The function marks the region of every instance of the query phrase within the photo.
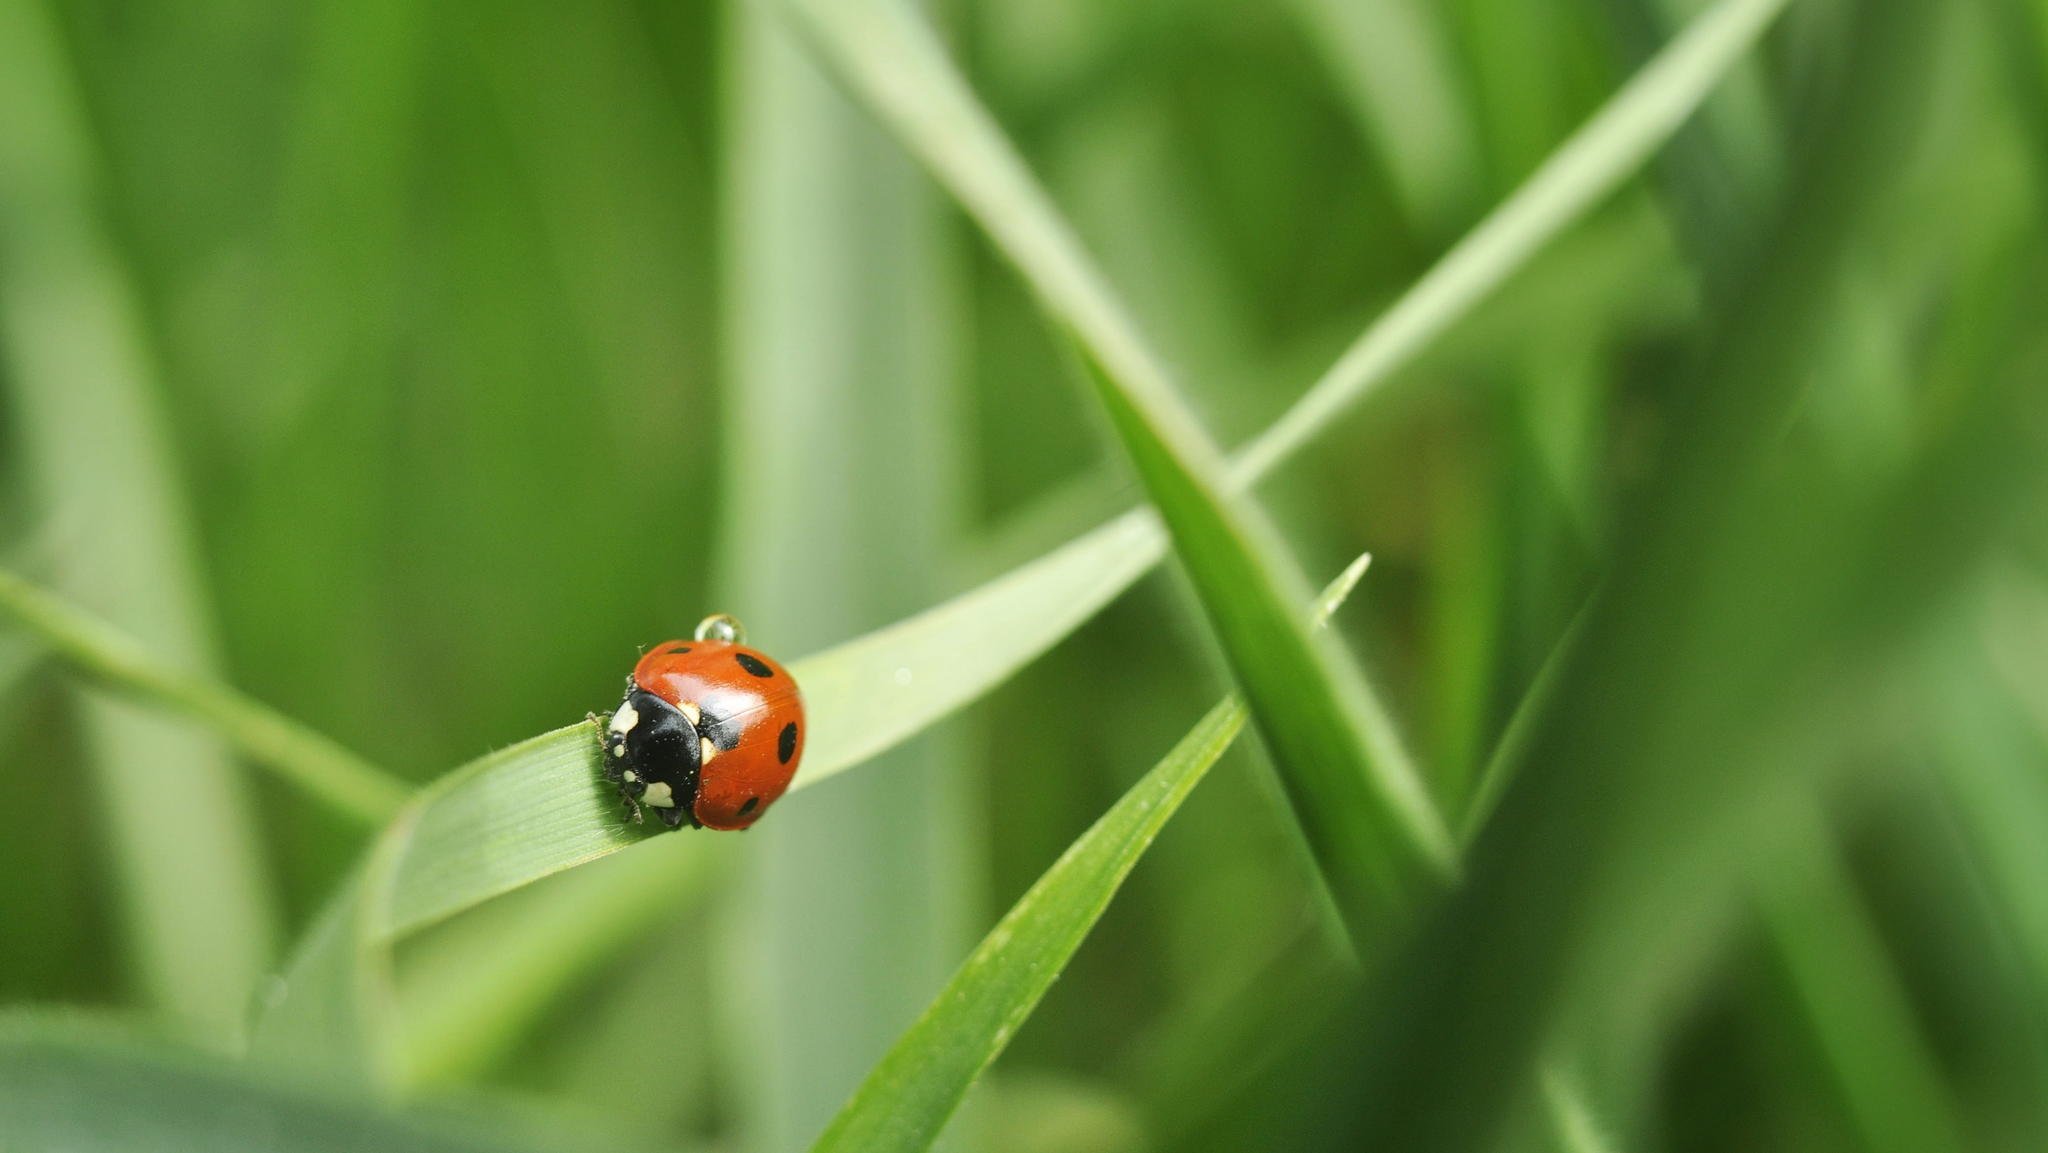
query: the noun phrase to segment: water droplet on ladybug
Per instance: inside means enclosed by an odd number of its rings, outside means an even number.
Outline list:
[[[704,618],[698,625],[694,634],[695,639],[701,641],[715,641],[736,644],[745,644],[746,629],[739,619],[729,614],[719,613]]]

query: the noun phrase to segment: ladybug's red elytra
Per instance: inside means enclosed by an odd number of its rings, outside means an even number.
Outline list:
[[[800,761],[808,733],[800,690],[787,670],[765,654],[744,645],[744,631],[734,618],[719,614],[700,624],[693,639],[665,642],[647,651],[635,666],[620,706],[605,723],[604,776],[616,785],[636,823],[643,805],[654,810],[670,829],[684,824],[723,830],[749,828],[786,791]]]

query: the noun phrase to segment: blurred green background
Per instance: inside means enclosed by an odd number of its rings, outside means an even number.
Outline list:
[[[0,1],[0,560],[416,781],[610,703],[636,650],[731,610],[776,654],[806,654],[905,616],[1039,553],[1142,497],[1028,290],[766,5]],[[1575,1076],[1616,1149],[2039,1149],[2048,1137],[2048,522],[2041,479],[2048,354],[2048,6],[2034,0],[1929,3],[1910,37],[1869,31],[1886,0],[1800,0],[1642,177],[1534,260],[1506,289],[1259,492],[1309,573],[1322,578],[1364,548],[1376,564],[1340,629],[1398,715],[1446,813],[1463,813],[1513,713],[1588,597],[1622,576],[1625,610],[1588,642],[1663,712],[1656,740],[1587,714],[1602,680],[1574,682],[1536,748],[1597,757],[1682,749],[1710,840],[1748,880],[1695,886],[1696,854],[1640,852],[1640,881],[1668,914],[1580,1040]],[[1261,430],[1372,319],[1706,4],[1685,0],[958,1],[931,11],[978,93],[1027,156],[1225,445]],[[506,1053],[449,1067],[446,1093],[499,1097],[641,1141],[756,1150],[802,1149],[996,917],[1183,732],[1226,684],[1184,587],[1157,576],[974,709],[879,762],[787,801],[709,884],[672,888],[616,858],[603,883],[647,886],[640,926],[545,989]],[[77,692],[25,633],[0,632],[0,1001],[139,1010],[166,1033],[215,1048],[364,845],[362,834],[173,721]],[[1345,1069],[1343,1039],[1298,1040],[1329,1010],[1331,950],[1306,859],[1248,741],[1180,814],[948,1138],[959,1147],[1027,1151],[1231,1147],[1214,1118],[1287,1110],[1290,1060]],[[1731,520],[1792,508],[1663,585],[1643,535],[1724,541]],[[1350,1120],[1306,1111],[1284,1147],[1359,1147]],[[1722,754],[1783,785],[1717,795]],[[1819,649],[1856,671],[1849,688],[1787,669]],[[1696,432],[1769,429],[1761,481],[1732,439]],[[1781,405],[1724,384],[1792,379]],[[1531,1120],[1509,1144],[1542,1149],[1562,1138]],[[513,921],[546,884],[478,913]]]

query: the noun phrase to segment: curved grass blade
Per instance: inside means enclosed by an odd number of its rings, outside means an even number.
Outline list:
[[[1175,747],[1062,855],[988,934],[918,1020],[894,1044],[813,1147],[817,1151],[923,1150],[931,1145],[972,1085],[1026,1020],[1084,940],[1138,860],[1183,801],[1243,729],[1249,713],[1234,693],[1213,707]],[[1370,557],[1361,557],[1326,589],[1316,612],[1325,621],[1361,579]]]
[[[1272,758],[1297,819],[1356,942],[1388,911],[1402,909],[1416,892],[1446,885],[1455,873],[1455,846],[1386,712],[1354,669],[1329,646],[1318,643],[1292,614],[1302,583],[1281,541],[1254,506],[1232,499],[1223,487],[1221,457],[1160,377],[1118,382],[1091,360],[1091,378],[1137,470],[1173,533],[1175,544]]]
[[[236,751],[342,813],[368,823],[380,823],[395,813],[410,791],[407,785],[291,719],[213,682],[158,660],[140,643],[117,627],[6,571],[0,569],[0,610],[36,635],[75,670],[101,686],[185,714],[206,725]]]
[[[518,1130],[454,1118],[397,1115],[286,1083],[250,1070],[131,1040],[99,1021],[40,1015],[0,1020],[0,1140],[8,1149],[103,1153],[264,1150],[274,1153],[524,1153],[599,1147],[594,1141],[536,1138],[528,1125]]]

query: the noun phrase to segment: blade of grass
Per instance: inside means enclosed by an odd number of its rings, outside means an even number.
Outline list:
[[[97,685],[188,716],[203,724],[235,750],[339,812],[373,825],[394,815],[410,791],[407,785],[285,716],[188,671],[160,661],[131,635],[8,572],[0,569],[0,610],[37,636],[58,656]]]
[[[1614,1153],[1615,1147],[1597,1121],[1571,1076],[1554,1066],[1547,1066],[1540,1076],[1544,1106],[1559,1148],[1568,1153]]]
[[[89,125],[56,18],[40,0],[0,1],[0,107],[7,108],[8,129],[0,134],[0,353],[6,360],[24,476],[54,527],[52,573],[65,594],[118,622],[181,667],[204,671],[215,659],[203,586],[193,549],[194,532],[160,405],[160,385],[148,350],[135,276],[95,210],[103,191]],[[188,1029],[220,1040],[235,1036],[248,992],[269,958],[277,927],[246,784],[213,737],[130,705],[87,694],[78,699],[82,736],[104,816],[134,973],[145,995]]]
[[[1157,507],[1162,511],[1295,812],[1357,945],[1420,892],[1448,884],[1455,872],[1453,843],[1387,713],[1352,667],[1295,620],[1289,606],[1304,602],[1299,577],[1276,534],[1251,506],[1234,504],[1223,491],[1221,457],[1160,379],[1120,386],[1090,361],[1097,390]]]
[[[1141,856],[1180,805],[1245,726],[1249,713],[1235,694],[1219,703],[1136,785],[1070,847],[993,928],[922,1015],[896,1042],[813,1146],[818,1151],[922,1150],[931,1146],[976,1079],[1004,1049],[1083,942]],[[1370,559],[1362,556],[1326,589],[1316,612],[1325,621],[1361,578]]]
[[[1482,151],[1451,48],[1441,6],[1406,0],[1370,0],[1362,4],[1339,0],[1294,0],[1288,4],[1355,107],[1358,120],[1373,137],[1411,223],[1425,236],[1445,238],[1470,220],[1480,201]]]
[[[1891,958],[1835,848],[1834,835],[1818,805],[1811,800],[1791,805],[1793,827],[1768,876],[1758,878],[1759,904],[1770,929],[1773,946],[1866,1149],[1876,1153],[1951,1153],[1967,1148],[1950,1095]]]
[[[942,198],[889,140],[821,72],[774,13],[748,0],[736,0],[728,12],[724,221],[728,371],[722,391],[727,445],[771,444],[803,468],[762,469],[758,453],[726,454],[719,604],[773,629],[774,643],[804,652],[940,597],[966,488],[959,470],[962,266]],[[979,873],[972,861],[975,777],[952,731],[938,730],[902,745],[819,801],[778,812],[746,845],[747,892],[735,945],[723,961],[712,1003],[751,1006],[728,1033],[738,1131],[753,1148],[795,1150],[823,1127],[872,1061],[922,1006],[972,940]]]

